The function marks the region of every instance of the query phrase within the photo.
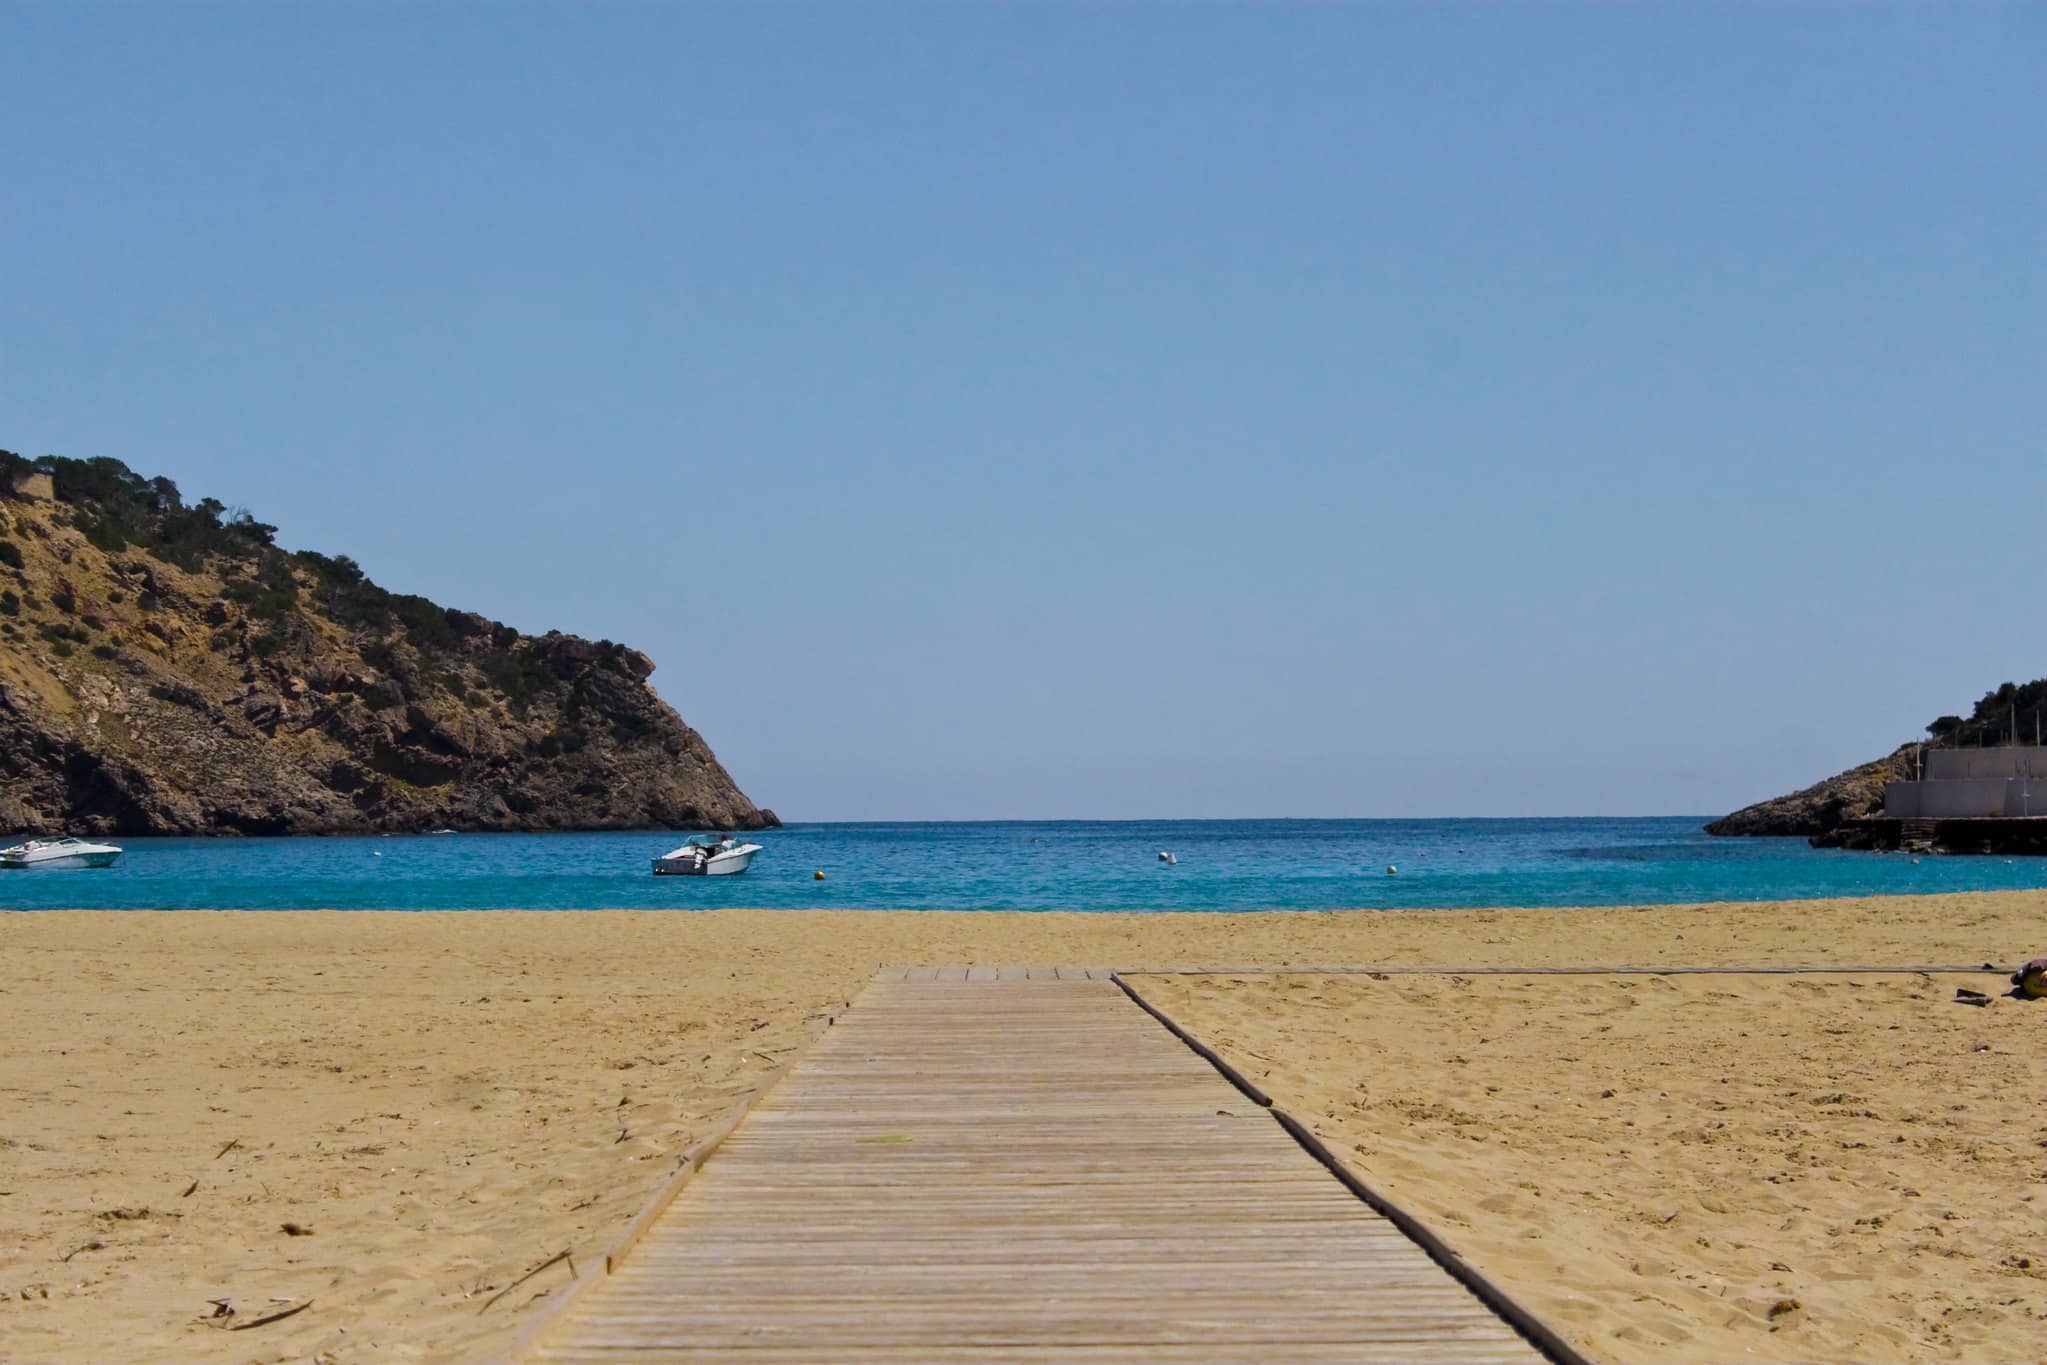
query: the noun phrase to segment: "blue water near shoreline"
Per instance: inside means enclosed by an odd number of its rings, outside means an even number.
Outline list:
[[[0,871],[0,908],[531,909],[770,907],[1190,911],[1599,905],[1758,900],[2047,887],[2047,858],[1936,858],[1812,849],[1798,839],[1715,839],[1702,834],[1700,817],[1633,819],[1383,820],[802,824],[755,836],[766,848],[744,876],[711,879],[652,877],[649,860],[681,842],[674,834],[457,835],[344,838],[122,840],[127,854],[112,869]],[[1156,861],[1162,848],[1179,854],[1177,867]]]

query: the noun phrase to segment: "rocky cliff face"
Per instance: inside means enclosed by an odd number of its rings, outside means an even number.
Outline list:
[[[0,451],[0,830],[113,834],[316,833],[423,829],[544,830],[651,828],[761,828],[778,822],[741,793],[702,739],[650,688],[651,659],[621,645],[558,634],[529,637],[491,620],[376,587],[347,559],[277,549],[270,528],[208,500],[188,508],[168,480],[144,480],[114,461],[24,461]]]
[[[1796,793],[1751,805],[1705,826],[1707,833],[1716,835],[1824,836],[1848,820],[1881,813],[1885,783],[1909,778],[1914,744],[1906,744],[1886,757],[1844,772]]]

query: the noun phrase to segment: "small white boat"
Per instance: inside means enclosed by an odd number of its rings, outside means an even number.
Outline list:
[[[717,839],[694,838],[680,848],[653,860],[653,870],[656,875],[690,875],[711,876],[743,873],[763,846],[751,843],[741,843],[728,836]]]
[[[1176,854],[1169,851],[1159,851],[1157,857],[1159,862],[1169,866],[1177,864],[1178,860]]]
[[[48,841],[30,840],[18,845],[0,850],[0,868],[57,867],[106,867],[112,865],[124,850],[115,846],[86,842],[73,836]]]

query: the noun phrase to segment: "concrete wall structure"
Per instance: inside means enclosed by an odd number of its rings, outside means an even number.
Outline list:
[[[2047,816],[2047,780],[1990,778],[1890,783],[1885,789],[1884,816],[1896,819],[2010,817]]]
[[[55,497],[53,477],[49,473],[31,470],[17,475],[12,482],[12,492],[19,497],[52,501]]]
[[[2029,778],[2047,783],[2047,747],[2009,746],[1994,748],[1931,749],[1924,753],[1924,777],[1928,780],[1952,780],[1982,778]]]
[[[2047,747],[2011,746],[1995,748],[1929,749],[1923,755],[1924,780],[1890,783],[1885,787],[1884,816],[1897,819],[2047,816]]]

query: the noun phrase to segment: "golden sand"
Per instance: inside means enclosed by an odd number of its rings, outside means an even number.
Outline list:
[[[1596,1360],[1699,1365],[1741,1360],[2039,1362],[2047,1336],[2047,1198],[2047,1004],[1956,1005],[1955,987],[2006,990],[2002,976],[1825,976],[1132,978],[1139,990],[1311,1126],[1366,1182],[1429,1225],[1474,1264]]]
[[[676,1163],[883,963],[964,961],[1109,965],[1977,963],[2035,956],[2047,935],[2047,896],[2017,893],[1639,910],[1114,915],[892,912],[32,913],[0,919],[0,1358],[10,1362],[458,1361],[490,1357],[562,1288],[565,1264],[489,1300],[556,1251],[597,1257]],[[1374,981],[1320,976],[1310,982],[1151,978],[1146,988],[1270,1072],[1269,1087],[1587,1347],[1614,1359],[2037,1359],[2045,1309],[2022,1228],[2044,1225],[2028,1196],[2042,1188],[2043,1007],[1949,1005],[1953,979],[1798,982],[1770,979]],[[211,1299],[229,1299],[239,1322],[311,1298],[304,1313],[241,1333],[207,1325]]]

